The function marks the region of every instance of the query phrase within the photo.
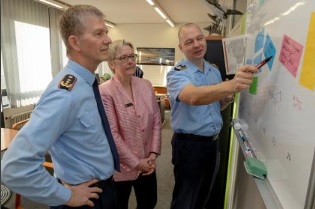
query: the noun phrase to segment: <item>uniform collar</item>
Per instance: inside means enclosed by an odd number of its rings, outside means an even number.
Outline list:
[[[87,69],[82,66],[76,62],[70,59],[69,59],[67,64],[66,67],[66,68],[71,69],[77,74],[83,78],[88,83],[92,86],[95,80],[95,74],[91,72]]]
[[[187,60],[184,60],[177,64],[177,65],[181,64],[188,67],[187,68],[187,69],[195,73],[200,72],[202,73],[203,71],[200,70],[196,65],[191,62]],[[204,64],[205,71],[206,71],[210,70],[210,66],[209,68],[210,64],[207,61],[203,60]]]

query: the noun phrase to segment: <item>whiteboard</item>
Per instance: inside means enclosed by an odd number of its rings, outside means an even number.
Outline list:
[[[310,175],[314,171],[315,125],[315,0],[306,1],[288,0],[256,0],[248,3],[247,7],[246,34],[247,41],[246,48],[245,63],[255,65],[267,57],[273,56],[272,60],[262,67],[257,74],[249,91],[245,91],[240,94],[240,98],[238,118],[244,120],[248,125],[247,136],[256,156],[265,163],[268,172],[267,180],[283,209],[299,209],[306,208],[306,203],[311,198],[308,191],[310,182],[314,182],[315,177]]]

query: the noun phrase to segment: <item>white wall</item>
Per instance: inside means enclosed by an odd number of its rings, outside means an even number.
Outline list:
[[[119,39],[124,39],[133,43],[135,48],[140,47],[148,47],[171,48],[175,48],[175,63],[183,59],[184,57],[178,47],[178,30],[182,24],[177,24],[174,28],[170,27],[166,22],[162,24],[122,24],[118,25],[114,28],[109,28],[109,35],[113,41]],[[144,71],[144,78],[150,80],[153,85],[166,86],[166,73],[172,68],[168,66],[148,65],[142,65],[138,66]],[[207,27],[210,23],[196,23],[202,28]],[[111,73],[109,68],[107,67],[105,71]],[[206,30],[203,30],[204,34],[208,35]],[[107,65],[105,62],[103,65]]]

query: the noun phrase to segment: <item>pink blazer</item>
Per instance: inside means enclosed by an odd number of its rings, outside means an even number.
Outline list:
[[[139,163],[141,159],[149,156],[150,152],[154,152],[160,154],[161,148],[161,132],[162,128],[160,112],[151,82],[142,78],[132,77],[131,80],[133,95],[133,101],[127,94],[119,80],[114,77],[113,78],[104,83],[99,86],[102,99],[104,105],[111,129],[119,155],[121,172],[115,172],[114,177],[115,181],[119,181],[134,180],[138,177],[139,173],[135,168]]]

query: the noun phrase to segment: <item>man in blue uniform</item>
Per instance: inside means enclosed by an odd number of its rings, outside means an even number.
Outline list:
[[[253,66],[242,66],[237,72],[233,80],[222,82],[219,70],[205,61],[204,58],[207,48],[206,39],[198,25],[191,23],[187,23],[181,27],[178,34],[180,50],[185,54],[186,59],[178,63],[167,75],[167,89],[170,96],[171,111],[171,125],[174,132],[172,140],[172,162],[174,166],[174,171],[175,183],[171,205],[171,209],[203,209],[209,197],[219,165],[218,139],[218,135],[222,127],[222,120],[220,111],[233,101],[234,93],[248,88],[252,81],[253,75],[258,70]]]
[[[69,8],[62,16],[60,20],[60,32],[67,49],[69,60],[67,64],[51,82],[37,104],[28,123],[21,129],[4,155],[1,165],[1,181],[14,191],[29,199],[60,209],[66,208],[113,209],[115,200],[112,178],[114,171],[115,160],[113,149],[110,145],[109,133],[104,131],[100,114],[97,105],[92,86],[95,81],[94,71],[102,61],[107,60],[109,44],[113,41],[107,36],[108,30],[104,23],[104,14],[95,7],[84,5],[78,5]],[[56,178],[50,175],[42,165],[46,151],[51,154]]]

